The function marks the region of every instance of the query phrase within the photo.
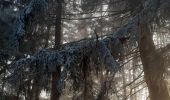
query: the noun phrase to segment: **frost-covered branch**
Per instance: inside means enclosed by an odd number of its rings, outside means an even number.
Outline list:
[[[15,77],[17,78],[12,78],[12,82],[11,83],[18,83],[19,80],[16,79],[24,79],[29,76],[29,74],[33,75],[35,73],[40,73],[45,75],[45,73],[48,74],[48,72],[52,72],[56,71],[56,67],[63,67],[62,76],[61,74],[62,78],[60,79],[65,79],[67,73],[76,74],[75,70],[72,70],[75,68],[79,66],[82,62],[84,57],[87,57],[94,60],[98,60],[106,66],[107,66],[108,71],[117,72],[119,69],[119,65],[117,61],[116,60],[123,49],[123,45],[122,44],[118,38],[110,37],[99,41],[98,43],[96,40],[90,40],[90,39],[78,42],[78,43],[73,44],[69,44],[58,50],[45,49],[38,52],[32,56],[27,58],[22,59],[12,64],[11,65],[11,73],[14,73],[10,76],[13,77],[17,76]],[[25,73],[23,77],[23,75],[17,75],[23,73]],[[114,46],[110,46],[110,44],[112,45]],[[114,55],[114,59],[113,57],[112,55]],[[25,75],[25,78],[21,78],[24,77]],[[13,82],[13,81],[17,81],[15,82]],[[77,75],[72,75],[75,76]],[[14,85],[17,86],[16,84]]]
[[[4,49],[0,51],[0,60],[2,60],[7,57],[2,56],[5,55],[9,55],[7,56],[15,55],[19,52],[18,50],[19,46],[19,42],[23,37],[25,32],[25,28],[29,25],[32,25],[29,23],[31,23],[36,20],[38,20],[38,19],[42,13],[44,13],[45,10],[47,6],[47,4],[46,0],[32,0],[24,9],[20,11],[18,16],[15,21],[11,29],[6,31],[9,31],[6,34],[6,38],[5,38],[7,42],[6,47],[5,49],[4,47]]]

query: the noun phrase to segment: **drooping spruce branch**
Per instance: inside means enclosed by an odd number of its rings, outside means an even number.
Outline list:
[[[15,55],[20,51],[18,50],[19,46],[19,42],[23,37],[25,32],[25,28],[29,25],[31,25],[32,22],[38,20],[44,12],[47,6],[47,4],[46,0],[31,0],[31,2],[23,9],[19,12],[19,14],[16,19],[14,23],[10,29],[11,30],[7,30],[6,35],[7,33],[6,38],[6,42],[7,40],[6,47],[2,50],[0,50],[0,61],[1,61],[7,58],[12,55]]]

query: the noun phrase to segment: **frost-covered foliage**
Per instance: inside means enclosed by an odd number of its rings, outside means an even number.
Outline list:
[[[11,72],[12,74],[10,79],[9,79],[11,83],[15,83],[14,86],[18,86],[21,85],[20,80],[21,79],[22,79],[23,83],[26,78],[28,80],[32,78],[37,74],[35,73],[44,75],[48,77],[49,72],[54,72],[56,71],[56,67],[62,67],[63,69],[61,75],[60,82],[59,80],[58,84],[60,88],[61,86],[68,75],[74,79],[82,79],[79,74],[76,70],[80,65],[83,61],[84,58],[86,57],[90,58],[94,60],[100,60],[100,63],[103,63],[109,71],[113,72],[113,73],[117,72],[120,68],[118,63],[115,58],[118,58],[119,54],[122,52],[123,46],[118,38],[110,37],[99,41],[97,40],[87,40],[81,41],[75,44],[69,44],[62,48],[58,50],[45,49],[38,52],[34,55],[33,56],[22,59],[12,64],[11,68]],[[120,47],[111,50],[110,45],[110,44],[114,46],[115,47]],[[44,82],[40,82],[43,84],[48,81],[41,80]],[[114,59],[112,55],[117,55]],[[49,78],[44,77],[44,79],[49,79]],[[115,52],[110,52],[113,51]]]
[[[57,68],[57,67],[61,67],[62,71],[61,72],[61,76],[57,83],[58,90],[61,91],[63,85],[66,78],[69,77],[74,80],[74,83],[79,83],[81,82],[83,78],[80,71],[77,70],[82,68],[81,67],[81,66],[84,61],[87,65],[91,59],[95,62],[100,62],[97,64],[104,64],[108,72],[115,73],[119,70],[121,69],[118,60],[123,52],[124,50],[124,45],[121,40],[121,38],[128,37],[129,37],[129,42],[128,42],[130,47],[136,46],[138,41],[140,37],[140,30],[138,26],[141,23],[147,21],[151,21],[153,20],[155,15],[156,15],[156,10],[158,6],[154,6],[145,6],[147,7],[135,16],[124,26],[118,30],[118,31],[99,40],[97,39],[89,39],[76,42],[64,45],[60,49],[56,50],[52,49],[44,49],[29,57],[21,59],[13,63],[10,68],[12,73],[7,80],[17,88],[23,85],[27,80],[31,80],[36,74],[40,74],[43,77],[40,83],[43,83],[40,85],[44,86],[49,78],[49,72],[55,72]],[[18,31],[22,33],[24,25],[24,23],[23,23],[17,28],[20,28],[16,30],[16,34]],[[19,38],[24,34],[20,34],[15,38],[12,40],[17,40],[17,45]],[[14,48],[18,46],[14,44]],[[28,9],[28,11],[26,12],[28,12],[32,11]],[[156,7],[154,8],[149,8],[151,7]],[[151,1],[149,0],[146,2]]]
[[[44,12],[47,6],[47,2],[44,0],[32,0],[24,9],[19,12],[19,14],[16,19],[11,29],[9,30],[8,31],[6,38],[7,43],[6,48],[3,48],[5,49],[1,51],[6,51],[8,55],[14,55],[18,52],[19,42],[23,37],[25,32],[25,28],[29,25],[31,25],[32,22],[38,20],[39,17],[40,19],[40,17]],[[2,54],[1,56],[3,56]],[[2,59],[1,57],[0,59]]]

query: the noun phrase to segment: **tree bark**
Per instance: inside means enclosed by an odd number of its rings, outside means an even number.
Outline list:
[[[62,9],[62,2],[59,0],[55,1],[57,2],[56,13],[55,29],[55,49],[58,49],[60,47],[61,43],[62,32],[61,23]],[[60,94],[60,93],[57,89],[56,84],[57,86],[57,81],[58,81],[60,77],[61,69],[58,65],[57,68],[56,66],[57,70],[56,72],[52,72],[52,77],[51,92],[51,100],[59,100]]]
[[[144,77],[148,87],[149,91],[150,100],[170,100],[170,98],[168,90],[166,83],[164,79],[164,75],[165,69],[164,62],[163,58],[160,53],[159,54],[155,48],[152,36],[152,34],[149,29],[147,24],[145,23],[140,23],[140,27],[141,37],[139,42],[139,46],[141,58],[143,66],[144,73]]]

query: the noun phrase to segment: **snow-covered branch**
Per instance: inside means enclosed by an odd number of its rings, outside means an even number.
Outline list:
[[[1,61],[9,57],[6,56],[16,55],[18,52],[19,45],[19,41],[23,38],[25,32],[25,28],[29,25],[32,25],[29,23],[32,23],[36,19],[37,21],[40,16],[41,18],[41,16],[44,12],[47,6],[47,2],[44,0],[32,0],[24,9],[19,12],[19,14],[14,23],[10,29],[11,30],[7,30],[6,34],[6,38],[5,38],[7,42],[6,47],[5,49],[4,47],[4,49],[0,51],[0,59]],[[6,55],[5,57],[2,55]]]

